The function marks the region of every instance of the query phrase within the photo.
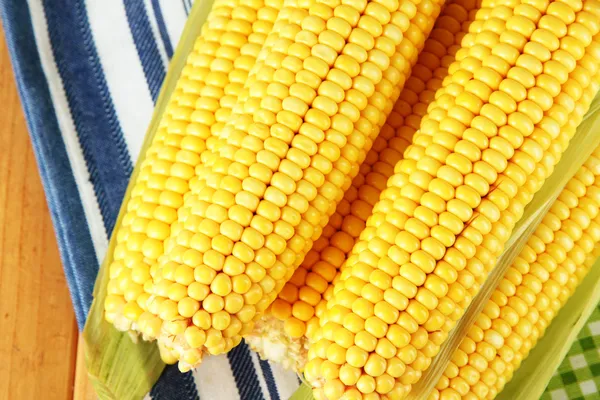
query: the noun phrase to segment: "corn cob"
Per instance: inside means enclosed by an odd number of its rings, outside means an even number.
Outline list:
[[[600,242],[600,158],[600,149],[597,149],[575,176],[570,181],[503,278],[457,350],[429,399],[493,399],[504,386],[543,333],[554,316],[580,283],[594,261],[593,254]]]
[[[176,274],[178,270],[190,271],[189,266],[182,262],[184,253],[195,245],[191,240],[195,234],[189,227],[190,222],[189,218],[193,219],[192,206],[198,199],[197,195],[206,185],[204,178],[219,159],[219,152],[229,150],[226,138],[231,133],[226,129],[220,129],[207,140],[207,147],[201,156],[202,162],[197,166],[195,175],[190,181],[190,188],[187,199],[178,211],[179,219],[173,223],[171,236],[165,241],[165,254],[159,261],[158,271],[153,276],[153,283],[159,283],[150,290],[154,295],[148,299],[149,312],[142,314],[143,323],[141,329],[146,337],[152,339],[160,338],[157,342],[163,361],[170,364],[178,362],[182,354],[180,348],[183,346],[188,347],[188,339],[180,334],[185,333],[188,322],[183,318],[163,322],[159,317],[159,307],[166,298],[173,299],[177,292],[182,292],[182,284],[187,282]],[[265,32],[266,37],[261,38],[263,45],[242,89],[228,119],[233,120],[243,112],[243,108],[250,95],[250,91],[257,83],[257,75],[265,66],[266,59],[279,37],[279,32],[299,16],[293,14],[289,1],[269,8],[261,9],[260,13],[274,11],[278,14],[271,29]],[[191,269],[193,275],[189,276],[187,292],[178,296],[184,296],[181,313],[185,313],[185,308],[196,301],[200,302],[207,297],[211,289],[206,283],[202,275]],[[237,311],[236,319],[247,313],[248,308],[240,304],[241,293],[234,291],[225,300],[223,307],[226,312]],[[230,339],[229,345],[238,345],[240,338]],[[191,329],[187,336],[203,335]],[[189,352],[187,361],[192,357],[197,358],[195,352]],[[186,362],[187,366],[181,369],[188,369],[192,362]]]
[[[495,238],[503,242],[509,237],[516,223],[520,218],[526,205],[532,199],[534,194],[542,185],[544,181],[552,172],[562,153],[566,148],[594,95],[598,88],[593,78],[587,89],[578,83],[579,75],[584,69],[593,77],[597,68],[598,52],[598,44],[596,39],[588,49],[581,60],[586,69],[576,68],[571,75],[577,82],[570,81],[564,84],[564,90],[574,94],[576,102],[579,95],[582,100],[574,105],[563,97],[545,112],[546,117],[551,115],[552,119],[543,118],[540,124],[548,126],[548,122],[553,123],[560,120],[567,122],[560,133],[553,139],[536,126],[532,135],[524,140],[524,146],[540,145],[543,150],[548,150],[533,169],[533,173],[524,179],[523,189],[517,197],[510,199],[503,218],[492,224],[491,232]],[[461,282],[465,290],[466,296],[452,314],[449,322],[453,322],[459,319],[464,308],[468,305],[487,276],[487,272],[482,274],[460,271],[458,281],[466,274],[469,281],[473,281],[471,286]],[[488,271],[495,265],[495,261],[501,252],[503,246],[495,246],[497,251],[492,253],[491,259],[487,253],[482,253],[485,249],[478,246],[474,258],[478,260],[475,267],[471,261],[467,269],[474,268],[478,271],[483,270]],[[565,60],[566,54],[565,49],[558,49],[552,56],[554,60]],[[582,13],[582,22],[595,16],[586,13]],[[475,46],[472,36],[468,36],[466,45]],[[453,324],[451,323],[443,330],[447,332]],[[547,74],[544,72],[541,77],[545,79]],[[571,86],[574,82],[575,87]]]
[[[233,0],[217,0],[186,64],[152,143],[145,155],[137,181],[127,205],[127,211],[117,232],[117,244],[110,267],[110,279],[105,306],[106,318],[121,330],[140,330],[137,321],[146,309],[152,288],[151,276],[156,272],[158,258],[164,254],[163,242],[169,237],[172,225],[177,219],[177,213],[189,188],[190,181],[194,176],[194,168],[201,162],[201,155],[210,143],[209,137],[220,131],[227,120],[259,51],[275,19],[280,4],[278,0],[268,0],[264,3]]]
[[[393,171],[395,165],[408,145],[436,91],[440,87],[469,24],[469,13],[478,8],[475,0],[456,0],[448,3],[439,17],[401,93],[391,97],[391,101],[397,100],[391,113],[361,166],[359,171],[321,236],[271,306],[266,316],[258,322],[253,333],[245,338],[253,350],[257,351],[264,357],[300,372],[304,367],[309,342],[318,328],[319,321],[326,309],[326,302],[331,297],[334,278],[365,226],[366,221]]]
[[[187,347],[187,338],[181,336],[182,330],[188,323],[182,319],[164,322],[156,316],[159,312],[159,306],[167,297],[172,299],[173,295],[168,291],[181,289],[180,285],[183,281],[177,279],[176,273],[178,268],[186,269],[185,265],[181,265],[183,253],[191,248],[191,238],[196,234],[189,229],[189,217],[194,218],[191,205],[198,201],[197,193],[201,191],[206,185],[204,178],[219,159],[220,152],[227,152],[230,148],[226,139],[231,132],[226,129],[221,129],[210,137],[207,141],[207,149],[201,154],[202,162],[197,168],[196,175],[190,181],[190,189],[189,198],[179,210],[179,218],[173,225],[172,233],[165,243],[166,255],[160,259],[159,271],[155,277],[154,281],[159,283],[152,292],[158,296],[151,297],[149,301],[150,312],[143,315],[144,322],[142,330],[148,338],[155,339],[162,333],[158,343],[163,361],[171,364],[177,362],[182,354],[181,347]],[[294,1],[283,2],[283,11],[279,13],[275,23],[267,38],[263,38],[264,43],[246,82],[238,96],[238,100],[234,106],[231,121],[243,113],[244,107],[250,96],[250,89],[259,83],[257,74],[265,68],[265,63],[274,46],[279,38],[279,33],[293,22],[297,22],[303,16],[294,13]],[[201,301],[208,296],[210,289],[201,277],[197,277],[194,273],[194,281],[188,287],[187,294],[192,300]],[[239,301],[241,293],[233,293],[229,298],[229,302],[224,304],[225,311],[232,312],[241,306]],[[242,307],[237,313],[236,318],[244,314],[249,307]],[[187,361],[194,361],[189,358],[197,359],[196,352],[189,352]],[[237,337],[234,343],[232,338],[229,342],[234,345],[240,341]],[[172,263],[173,259],[180,264]],[[280,12],[281,7],[275,9]]]
[[[259,70],[241,113],[231,118],[220,137],[225,139],[210,167],[198,169],[198,180],[185,200],[189,213],[181,212],[183,228],[175,239],[179,246],[167,253],[168,260],[155,284],[155,293],[149,301],[149,310],[165,322],[159,341],[168,342],[180,360],[179,367],[185,370],[200,362],[204,351],[214,354],[229,351],[253,326],[253,320],[268,307],[320,233],[332,206],[339,202],[374,138],[373,127],[386,118],[384,87],[390,90],[403,83],[425,37],[420,27],[409,23],[419,9],[425,17],[419,21],[429,30],[441,5],[430,0],[397,2],[391,1],[316,2],[292,1],[280,11],[278,19],[288,20],[281,28],[273,29],[276,40],[266,39],[273,46]],[[195,280],[179,283],[169,279],[171,271],[181,268],[193,273]],[[401,47],[404,35],[419,44]],[[189,296],[186,283],[202,289]]]
[[[589,102],[581,98],[582,90],[590,86],[589,68],[597,68],[597,44],[590,44],[597,33],[598,4],[592,1],[581,4],[536,1],[520,3],[515,1],[497,5],[487,1],[464,39],[443,89],[436,94],[436,98],[413,141],[378,203],[336,286],[325,317],[321,340],[311,348],[305,374],[316,388],[315,397],[339,398],[343,394],[349,398],[374,397],[402,398],[430,363],[452,322],[462,315],[468,302],[468,291],[494,262],[522,210],[559,159],[572,134],[570,128],[569,113],[575,108],[585,110]],[[399,294],[405,300],[392,305],[384,301],[384,290]]]

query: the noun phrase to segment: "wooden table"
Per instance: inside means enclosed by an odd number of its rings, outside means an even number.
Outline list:
[[[22,400],[39,399],[57,400],[68,399],[90,399],[95,398],[87,382],[81,354],[77,353],[79,335],[50,217],[26,125],[16,88],[4,36],[0,32],[0,103],[2,107],[0,114],[0,234],[0,361],[0,399]]]

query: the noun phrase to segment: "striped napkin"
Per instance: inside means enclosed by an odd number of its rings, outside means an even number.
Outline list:
[[[190,0],[1,0],[0,11],[22,102],[45,189],[79,326],[83,327],[91,303],[95,278],[105,253],[133,167],[140,151],[167,68],[191,7]],[[180,374],[176,367],[169,367],[147,397],[156,400],[214,400],[272,400],[287,399],[299,385],[297,375],[261,360],[244,343],[226,356],[210,357],[194,373]]]
[[[107,248],[128,180],[139,153],[167,68],[191,7],[191,0],[0,0],[0,13],[24,110],[45,189],[79,326],[83,327],[91,302],[95,278]],[[146,398],[157,400],[214,400],[272,400],[287,399],[300,384],[296,375],[260,359],[243,344],[226,356],[208,357],[197,371],[182,374],[174,367],[169,367]],[[597,310],[554,377],[542,399],[597,399],[600,385],[600,311]]]

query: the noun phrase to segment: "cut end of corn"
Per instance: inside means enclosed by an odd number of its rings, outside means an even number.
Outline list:
[[[268,317],[263,318],[256,324],[252,333],[244,338],[246,342],[252,350],[257,352],[262,358],[279,364],[285,368],[300,373],[302,372],[306,363],[309,343],[305,336],[294,338],[287,334],[284,328],[284,323],[273,317]]]

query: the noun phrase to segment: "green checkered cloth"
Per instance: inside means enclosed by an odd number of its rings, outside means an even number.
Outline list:
[[[540,400],[600,400],[600,305],[594,311],[560,366],[553,376]]]

